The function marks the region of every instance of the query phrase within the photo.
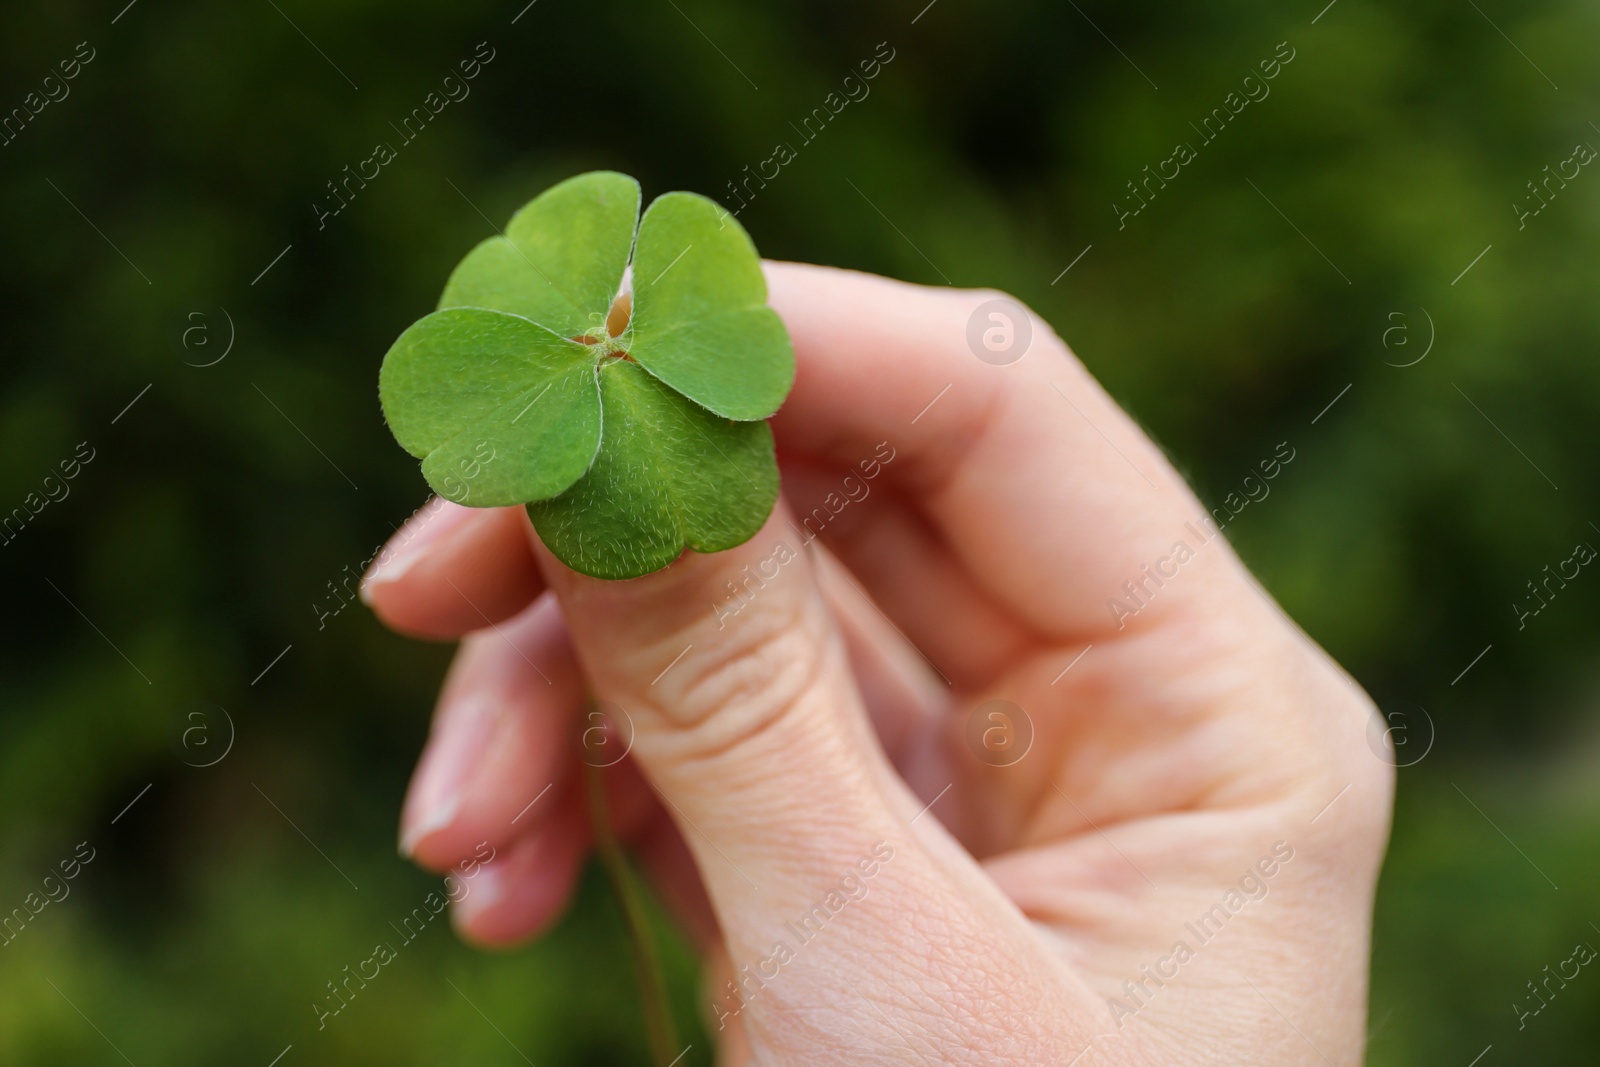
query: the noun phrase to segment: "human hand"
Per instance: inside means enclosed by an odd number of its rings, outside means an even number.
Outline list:
[[[498,850],[454,913],[459,930],[481,944],[504,944],[533,934],[560,912],[590,842],[581,771],[586,691],[625,710],[635,732],[630,756],[606,772],[612,818],[709,955],[708,1021],[728,1063],[1357,1064],[1362,1057],[1371,901],[1390,814],[1392,772],[1364,743],[1374,708],[1365,696],[1257,587],[1176,472],[1038,318],[1031,351],[1009,367],[978,361],[966,342],[970,316],[996,294],[925,289],[851,272],[769,263],[770,301],[788,323],[799,362],[794,392],[774,420],[785,495],[765,528],[745,545],[624,583],[593,580],[565,569],[540,546],[522,510],[431,509],[412,521],[363,594],[394,629],[432,637],[464,637],[402,816],[402,848],[424,866],[444,871],[487,840]],[[983,731],[1031,724],[1031,747],[994,750]],[[1002,723],[979,706],[999,698],[1023,710]]]

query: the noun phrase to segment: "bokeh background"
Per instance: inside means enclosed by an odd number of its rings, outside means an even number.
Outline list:
[[[63,59],[94,57],[1,147],[0,514],[69,491],[0,539],[0,591],[9,605],[0,700],[0,910],[16,908],[84,841],[94,858],[0,953],[0,1062],[19,1065],[212,1063],[299,1064],[633,1064],[647,1057],[617,904],[595,875],[553,936],[512,954],[477,954],[437,922],[320,1034],[310,1004],[439,884],[396,857],[395,817],[449,650],[396,638],[333,595],[426,495],[419,473],[382,426],[374,383],[387,344],[430,305],[455,259],[547,183],[598,166],[638,175],[648,196],[679,187],[718,196],[787,141],[797,154],[739,216],[767,256],[842,264],[924,283],[1006,288],[1046,317],[1218,507],[1282,441],[1297,458],[1228,525],[1231,540],[1289,612],[1378,698],[1402,743],[1397,822],[1379,897],[1371,1005],[1373,1064],[1515,1063],[1593,1064],[1600,1041],[1600,974],[1587,967],[1534,1017],[1528,985],[1600,937],[1600,575],[1585,567],[1534,615],[1528,585],[1600,538],[1600,300],[1595,299],[1600,179],[1583,166],[1535,216],[1529,186],[1600,139],[1600,8],[1573,0],[1307,0],[1168,7],[1029,0],[839,0],[742,4],[727,0],[246,0],[232,5],[176,0],[24,0],[0,14],[0,109],[24,108]],[[392,131],[482,41],[495,57],[411,144]],[[1212,144],[1190,131],[1266,58],[1295,56]],[[320,229],[313,203],[385,140],[399,156]],[[894,56],[812,142],[795,131],[881,44]],[[1136,217],[1112,206],[1180,140],[1200,152]],[[681,1014],[694,1015],[693,961],[675,940],[668,957]],[[45,482],[83,443],[92,457],[70,482]],[[703,1034],[683,1063],[709,1063]]]

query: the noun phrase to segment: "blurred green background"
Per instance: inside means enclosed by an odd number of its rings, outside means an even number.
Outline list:
[[[0,709],[0,909],[18,907],[82,841],[95,851],[70,888],[0,951],[0,1062],[33,1065],[220,1063],[348,1064],[642,1064],[646,1052],[617,906],[595,876],[553,937],[513,954],[479,955],[434,925],[323,1033],[308,1005],[438,884],[395,856],[396,814],[448,651],[387,635],[359,605],[318,623],[330,594],[426,496],[419,473],[382,426],[374,383],[387,344],[431,304],[455,259],[545,184],[586,168],[611,167],[639,176],[648,196],[679,187],[716,196],[788,141],[798,153],[740,215],[765,255],[851,266],[932,284],[1003,287],[1042,313],[1218,507],[1281,441],[1297,456],[1228,533],[1287,610],[1354,673],[1406,732],[1398,800],[1392,852],[1379,890],[1370,1062],[1393,1065],[1492,1063],[1593,1064],[1600,1041],[1600,978],[1586,970],[1519,1031],[1514,1005],[1581,940],[1600,947],[1599,577],[1584,571],[1520,628],[1513,604],[1583,541],[1600,546],[1600,300],[1596,300],[1600,178],[1582,170],[1535,217],[1528,183],[1600,139],[1600,8],[1572,0],[1349,0],[1154,9],[1097,3],[835,0],[813,3],[340,0],[103,0],[10,4],[0,20],[0,109],[35,107],[61,61],[92,54],[61,98],[9,126],[0,159],[6,255],[0,258],[0,508],[34,507],[81,441],[94,458],[0,548],[0,589],[11,604]],[[316,226],[326,183],[365,158],[482,41],[495,58],[340,214]],[[1212,144],[1190,131],[1283,42],[1295,56]],[[793,129],[883,43],[894,57],[810,144]],[[1199,156],[1120,229],[1115,203],[1182,140]],[[670,960],[682,1013],[693,1014],[693,963],[677,944]],[[710,1063],[703,1034],[684,1063]]]

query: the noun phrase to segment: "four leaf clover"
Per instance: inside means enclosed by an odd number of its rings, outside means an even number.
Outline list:
[[[780,407],[793,381],[794,358],[784,323],[768,305],[758,254],[742,227],[710,199],[678,191],[658,197],[640,217],[640,186],[628,175],[594,171],[557,184],[518,211],[504,234],[484,240],[463,259],[448,280],[437,310],[410,326],[387,352],[378,380],[382,407],[397,442],[422,461],[422,473],[434,490],[459,504],[483,507],[525,504],[545,545],[569,567],[600,578],[630,578],[664,567],[686,548],[709,552],[731,548],[755,535],[776,502],[778,479],[771,433],[764,420]],[[631,295],[621,293],[631,270]]]

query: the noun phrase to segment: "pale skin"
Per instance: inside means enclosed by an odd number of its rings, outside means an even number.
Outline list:
[[[1390,820],[1394,771],[1367,743],[1373,703],[1258,587],[1223,539],[1196,537],[1206,511],[1165,458],[1037,316],[1028,354],[1008,367],[978,361],[965,339],[972,311],[998,293],[922,288],[857,273],[769,262],[770,301],[789,326],[799,365],[793,393],[773,421],[785,491],[772,520],[747,544],[620,584],[573,574],[544,551],[521,509],[436,509],[418,516],[363,586],[366,600],[397,631],[462,642],[402,814],[402,851],[438,872],[495,849],[453,914],[463,936],[490,947],[526,940],[558,917],[592,841],[582,790],[586,692],[626,710],[635,732],[630,756],[606,772],[612,817],[708,959],[705,1015],[724,1064],[1352,1065],[1362,1062],[1372,897]],[[1033,724],[1033,747],[1008,767],[981,760],[967,739],[973,709],[994,698],[1014,702]],[[827,502],[838,512],[807,548],[792,522]],[[1164,559],[1135,615],[1110,605]],[[774,553],[787,560],[739,608],[727,583],[774,572]],[[804,941],[792,926],[821,904],[829,918]],[[861,478],[885,441],[894,458]],[[862,865],[881,841],[891,859]],[[753,974],[737,997],[726,982]]]

